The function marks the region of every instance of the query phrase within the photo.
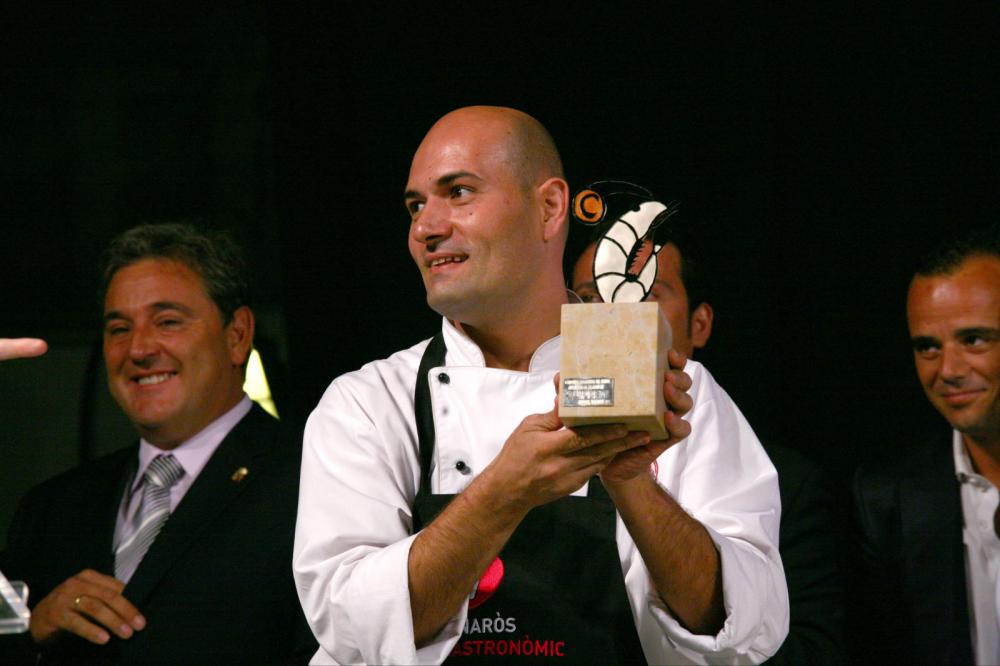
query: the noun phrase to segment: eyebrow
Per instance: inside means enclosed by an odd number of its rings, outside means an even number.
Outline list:
[[[940,345],[940,340],[932,336],[915,336],[911,338],[911,346],[915,349],[920,346],[936,345]]]
[[[167,301],[159,301],[154,303],[150,306],[154,311],[159,312],[169,310],[176,310],[190,316],[193,312],[190,308],[179,303]],[[112,320],[119,319],[130,319],[126,316],[117,310],[112,310],[104,314],[103,321],[106,323]]]
[[[434,186],[438,189],[449,186],[456,180],[463,178],[473,178],[477,180],[482,180],[482,178],[473,172],[465,171],[457,171],[444,174],[435,181]],[[404,200],[418,198],[422,195],[416,190],[408,190],[404,192]]]
[[[658,284],[668,290],[672,293],[676,294],[678,291],[673,285],[666,281],[661,279],[654,280],[654,284]],[[681,282],[682,287],[684,282]]]
[[[955,337],[966,337],[973,336],[982,337],[988,339],[996,339],[1000,338],[1000,329],[984,326],[978,327],[971,327],[959,329],[954,333]]]

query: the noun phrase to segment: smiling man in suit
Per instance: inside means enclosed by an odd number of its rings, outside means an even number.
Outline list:
[[[854,495],[859,533],[861,577],[856,586],[859,598],[853,609],[858,625],[854,633],[859,660],[873,663],[1000,664],[1000,622],[997,605],[1000,576],[1000,524],[997,513],[1000,482],[1000,224],[943,246],[920,267],[910,284],[906,308],[917,374],[929,401],[952,428],[906,449],[906,455],[861,467],[855,477]]]
[[[249,400],[242,390],[245,366],[253,341],[254,317],[248,305],[246,273],[237,248],[223,236],[208,236],[187,225],[140,226],[116,238],[107,252],[104,274],[103,346],[110,393],[140,434],[140,442],[32,488],[17,509],[2,562],[5,573],[28,582],[34,599],[27,652],[38,652],[46,663],[304,663],[316,648],[298,604],[290,569],[300,455],[297,434],[286,430]]]

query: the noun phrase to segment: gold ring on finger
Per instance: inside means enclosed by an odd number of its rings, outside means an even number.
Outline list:
[[[74,607],[76,610],[80,610],[80,606],[82,597],[84,595],[80,595],[75,598],[73,603]]]

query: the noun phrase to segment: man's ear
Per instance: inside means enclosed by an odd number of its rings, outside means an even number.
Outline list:
[[[234,366],[243,366],[246,362],[252,347],[255,325],[255,320],[252,312],[248,306],[242,306],[234,311],[230,322],[225,329],[226,342],[230,353],[230,359]]]
[[[538,186],[537,191],[543,214],[543,240],[549,241],[560,237],[567,225],[567,214],[569,203],[569,186],[564,179],[552,177]]]
[[[693,311],[690,318],[690,337],[693,348],[697,349],[702,348],[707,344],[711,334],[714,315],[712,307],[707,302],[702,302]]]

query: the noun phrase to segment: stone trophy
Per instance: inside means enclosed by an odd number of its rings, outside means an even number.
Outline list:
[[[593,268],[595,285],[604,303],[562,305],[561,317],[560,382],[558,400],[560,419],[568,426],[623,423],[632,431],[648,431],[653,440],[668,438],[663,419],[666,409],[662,390],[672,336],[670,327],[657,302],[643,302],[652,290],[657,274],[657,254],[661,248],[654,243],[654,230],[677,211],[676,201],[665,205],[644,188],[624,181],[599,181],[574,195],[572,214],[576,221],[595,228],[596,245]]]

